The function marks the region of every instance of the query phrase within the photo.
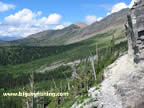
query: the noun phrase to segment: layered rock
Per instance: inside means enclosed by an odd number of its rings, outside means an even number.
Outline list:
[[[129,51],[128,53],[130,57],[132,57],[135,63],[137,63],[141,61],[142,60],[144,60],[144,1],[142,0],[136,0],[134,6],[132,7],[128,16],[128,20],[126,26],[125,25],[126,30],[126,34],[128,39]]]

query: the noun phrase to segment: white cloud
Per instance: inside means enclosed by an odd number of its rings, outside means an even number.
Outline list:
[[[0,36],[21,36],[25,37],[31,34],[33,34],[44,30],[51,29],[58,24],[60,25],[59,23],[61,19],[61,15],[54,13],[55,14],[51,14],[47,17],[40,17],[42,13],[41,11],[35,12],[33,12],[29,9],[24,9],[20,11],[19,11],[16,13],[8,16],[3,19],[5,20],[1,22],[0,27]],[[57,28],[62,28],[62,26],[58,26]]]
[[[73,23],[69,22],[65,22],[65,23],[58,25],[54,28],[55,30],[62,29],[66,27],[67,27]]]
[[[21,36],[25,37],[29,35],[37,32],[38,31],[40,30],[38,28],[30,27],[22,26],[18,27],[12,26],[2,26],[4,27],[0,27],[0,36]]]
[[[118,3],[113,6],[112,5],[112,9],[111,12],[108,12],[107,15],[109,15],[113,13],[117,12],[125,8],[133,8],[131,7],[135,4],[133,3],[140,1],[138,0],[132,0],[130,4],[128,5],[125,3],[124,2]]]
[[[95,15],[89,15],[88,17],[87,15],[85,19],[87,24],[91,24],[97,21],[103,20],[102,19],[102,17],[97,18]]]
[[[40,11],[38,11],[37,14],[37,16],[41,16],[42,12]]]
[[[58,24],[61,18],[61,15],[55,13],[55,14],[48,15],[50,16],[47,18],[47,19],[46,23],[49,24]]]
[[[86,16],[86,19],[85,17],[87,24],[91,24],[97,20],[97,17],[95,16]]]
[[[47,17],[43,17],[40,19],[38,21],[39,24],[51,24],[55,25],[53,24],[58,24],[61,18],[61,15],[54,13],[56,14],[52,14]]]
[[[33,18],[34,19],[36,14],[31,11],[32,10],[27,9],[23,9],[23,10],[18,12],[13,15],[12,15],[5,17],[4,22],[4,23],[12,25],[17,24],[27,24],[33,22]]]
[[[111,14],[112,13],[114,13],[119,11],[125,8],[129,8],[128,7],[125,3],[119,3],[115,4],[112,8]]]
[[[55,29],[63,29],[64,27],[64,25],[57,25]]]
[[[15,7],[15,5],[11,4],[7,4],[0,1],[0,12],[8,11],[8,10],[16,8]]]
[[[109,11],[107,14],[107,16],[111,14]]]
[[[98,20],[96,21],[100,21],[104,18],[100,17],[96,19]]]

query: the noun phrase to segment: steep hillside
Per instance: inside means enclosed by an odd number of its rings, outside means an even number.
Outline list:
[[[2,43],[0,45],[3,46],[15,46],[20,45],[25,46],[23,45],[30,46],[47,46],[60,45],[64,45],[77,42],[83,40],[87,39],[99,33],[109,31],[107,30],[114,29],[124,29],[124,25],[126,22],[126,17],[129,11],[129,9],[125,9],[123,10],[119,11],[121,12],[114,13],[106,17],[102,20],[100,22],[96,22],[91,25],[87,26],[85,25],[87,24],[79,23],[73,24],[68,27],[65,28],[61,30],[49,30],[45,31],[35,34],[31,35],[24,39],[14,41]]]
[[[78,31],[76,35],[74,36],[73,37],[71,40],[67,41],[67,45],[69,43],[74,43],[72,42],[83,40],[93,36],[94,35],[98,33],[107,31],[111,29],[123,29],[124,31],[124,24],[126,23],[127,15],[129,13],[129,9],[124,9],[116,13],[114,13],[106,17],[102,20],[100,22],[96,22],[91,25],[88,26]]]

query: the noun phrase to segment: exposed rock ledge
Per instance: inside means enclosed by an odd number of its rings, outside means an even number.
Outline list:
[[[105,75],[105,79],[102,83],[99,92],[96,90],[90,91],[89,94],[91,94],[91,98],[93,99],[93,102],[88,104],[89,105],[82,106],[85,108],[94,108],[92,107],[99,108],[144,108],[144,62],[142,62],[138,64],[134,64],[128,55],[124,55],[117,60],[106,69],[104,73]],[[97,94],[97,95],[95,94],[96,92]],[[94,94],[95,96],[92,95]],[[96,103],[98,104],[93,104]],[[76,106],[75,108],[77,108]]]
[[[100,102],[103,107],[104,108],[144,108],[144,62],[142,62],[138,64],[134,64],[131,60],[128,55],[121,56],[118,60],[108,67],[105,71],[105,79],[103,82],[101,86],[101,91]]]

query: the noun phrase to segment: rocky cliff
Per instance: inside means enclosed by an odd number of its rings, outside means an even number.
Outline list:
[[[105,71],[105,79],[101,85],[99,96],[98,95],[99,101],[99,108],[144,108],[144,62],[143,62],[136,64],[129,58],[129,55],[125,55],[121,57],[117,60],[117,61],[108,67]]]
[[[74,108],[79,108],[83,106],[83,108],[144,108],[144,59],[143,61],[144,55],[144,5],[144,1],[142,0],[137,0],[131,10],[128,16],[128,21],[126,25],[126,32],[128,40],[128,45],[129,49],[128,54],[125,54],[105,69],[104,74],[105,80],[100,84],[100,88],[98,90],[95,86],[89,90],[89,98],[85,100],[82,104],[77,105],[76,103],[71,107]]]
[[[134,62],[138,62],[142,60],[144,60],[144,1],[142,0],[138,0],[136,1],[135,2],[135,3],[133,7],[132,7],[128,16],[128,20],[126,25],[125,25],[127,37],[128,37],[129,47],[129,56],[133,57],[134,61]]]

